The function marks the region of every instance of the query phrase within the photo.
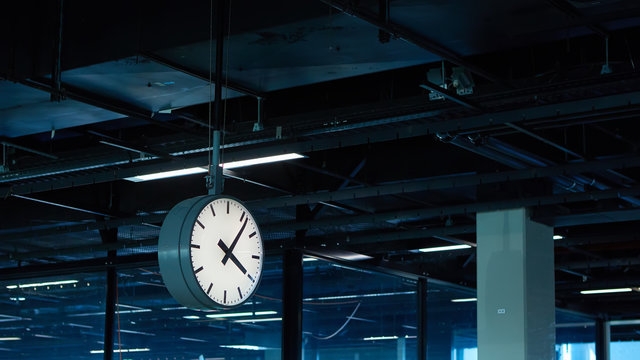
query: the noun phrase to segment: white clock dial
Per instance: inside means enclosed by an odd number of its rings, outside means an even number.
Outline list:
[[[219,198],[212,201],[203,207],[193,225],[190,243],[190,255],[193,272],[200,287],[205,294],[217,304],[227,307],[234,306],[242,303],[253,294],[259,283],[264,259],[264,253],[260,232],[254,218],[246,208],[239,202],[230,198]]]

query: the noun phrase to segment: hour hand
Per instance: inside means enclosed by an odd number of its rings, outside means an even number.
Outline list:
[[[224,243],[220,238],[218,245],[228,257],[240,270],[244,275],[248,271],[244,267],[239,261],[236,257],[231,251]],[[224,260],[223,263],[224,265]]]

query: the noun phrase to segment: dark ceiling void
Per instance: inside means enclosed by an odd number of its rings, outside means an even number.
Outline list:
[[[640,3],[636,1],[467,1],[388,1],[387,14],[378,1],[280,1],[276,2],[232,2],[225,40],[222,93],[223,163],[291,152],[303,155],[301,159],[225,170],[225,192],[247,202],[263,229],[267,254],[277,260],[296,233],[305,233],[303,249],[328,253],[347,251],[369,256],[358,264],[373,269],[385,268],[444,281],[470,291],[475,285],[475,216],[478,212],[524,206],[531,208],[535,220],[554,226],[557,307],[619,319],[638,317],[636,292],[611,296],[583,296],[579,291],[609,287],[638,287],[640,272],[638,229],[640,222],[640,136],[637,131],[640,112]],[[4,11],[0,59],[0,278],[7,279],[102,271],[109,265],[127,271],[155,265],[159,228],[168,210],[182,199],[206,193],[204,173],[137,183],[131,177],[171,170],[201,168],[208,166],[209,132],[216,119],[212,112],[215,38],[211,35],[209,2],[168,3],[119,1],[97,4],[65,0],[62,15],[54,2],[35,7],[23,1],[15,11]],[[467,244],[467,249],[423,254],[418,248]],[[103,234],[117,232],[117,242],[103,242]]]

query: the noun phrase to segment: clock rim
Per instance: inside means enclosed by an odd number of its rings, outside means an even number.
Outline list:
[[[161,275],[166,287],[172,296],[181,304],[195,309],[229,309],[239,307],[254,295],[260,285],[264,269],[264,241],[258,224],[254,215],[243,202],[233,196],[225,195],[203,195],[182,201],[172,208],[165,218],[160,232],[158,248],[158,257]],[[219,303],[209,297],[199,284],[195,275],[191,260],[191,239],[193,228],[200,213],[208,204],[219,199],[227,199],[235,201],[243,206],[256,224],[256,228],[262,244],[262,261],[260,273],[253,289],[240,303],[233,305],[227,305]]]

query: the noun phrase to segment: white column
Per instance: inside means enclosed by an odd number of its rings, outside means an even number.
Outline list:
[[[478,360],[493,360],[498,359],[521,360],[555,359],[555,299],[553,229],[548,226],[531,221],[525,208],[510,210],[478,213],[476,218],[477,226],[477,281],[478,299],[477,310],[478,332]]]

